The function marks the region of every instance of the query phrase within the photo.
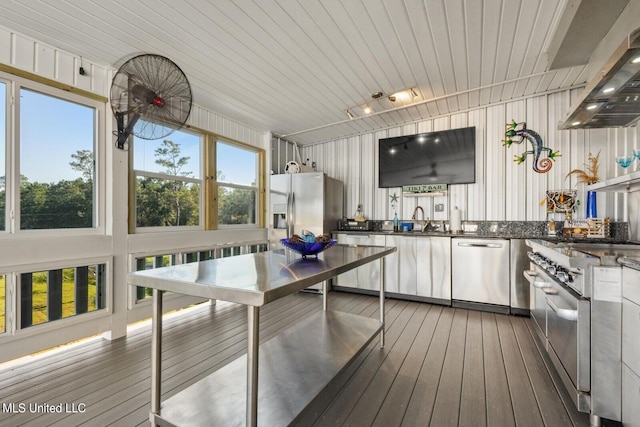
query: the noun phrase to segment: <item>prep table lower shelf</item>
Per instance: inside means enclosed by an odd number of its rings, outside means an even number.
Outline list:
[[[285,426],[292,422],[337,375],[375,338],[382,328],[382,324],[379,320],[336,311],[323,311],[311,316],[261,345],[259,349],[258,388],[258,426]],[[245,424],[246,384],[243,380],[247,372],[246,355],[161,403],[161,413],[153,415],[158,426],[241,426]]]

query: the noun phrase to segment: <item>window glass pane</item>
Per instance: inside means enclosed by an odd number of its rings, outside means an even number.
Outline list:
[[[257,192],[254,190],[250,190],[231,188],[220,185],[218,187],[218,223],[222,225],[233,224],[256,224],[256,208]]]
[[[219,182],[230,183],[249,186],[257,186],[257,178],[256,180],[258,156],[256,152],[234,146],[218,141],[216,147],[217,179]]]
[[[146,177],[137,177],[136,182],[136,227],[196,226],[200,224],[200,185],[195,183]]]
[[[94,185],[95,109],[26,89],[21,89],[20,94],[20,229],[89,228],[94,226]]]
[[[5,157],[6,149],[6,84],[1,82],[0,83],[0,231],[5,230],[6,228],[5,220],[6,192],[5,186],[6,172],[6,161]]]
[[[162,140],[146,140],[135,137],[134,146],[134,169],[177,176],[186,176],[194,178],[200,178],[200,146],[201,136],[179,130],[174,132]]]

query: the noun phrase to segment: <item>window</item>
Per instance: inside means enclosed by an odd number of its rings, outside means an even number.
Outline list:
[[[170,227],[202,227],[202,204],[203,194],[201,158],[203,136],[180,130],[174,132],[163,140],[146,140],[135,138],[133,147],[135,187],[135,228]]]
[[[5,188],[6,178],[6,162],[5,158],[6,148],[6,107],[7,103],[6,88],[6,84],[0,81],[0,231],[5,230],[7,220],[6,215],[6,192]]]
[[[6,332],[6,275],[0,275],[0,334]]]
[[[20,230],[43,229],[89,228],[96,227],[95,202],[95,169],[94,165],[96,128],[95,123],[96,112],[94,108],[21,87],[19,104],[20,118],[20,167]]]
[[[217,221],[219,226],[244,225],[257,225],[258,199],[259,155],[257,151],[218,140],[216,144],[216,170],[218,199],[217,208]]]

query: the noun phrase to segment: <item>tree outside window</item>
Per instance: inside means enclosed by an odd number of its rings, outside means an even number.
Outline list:
[[[258,184],[259,156],[256,151],[223,141],[216,141],[216,172],[218,193],[217,216],[219,226],[240,225],[256,225],[258,208]]]
[[[20,182],[19,186],[20,198],[20,230],[44,229],[95,228],[95,180],[94,176],[95,124],[95,109],[41,93],[22,88],[20,92]]]
[[[200,170],[201,136],[177,130],[168,139],[148,141],[135,138],[134,146],[134,173],[136,180],[136,203],[136,228],[201,226],[201,217],[202,179]]]

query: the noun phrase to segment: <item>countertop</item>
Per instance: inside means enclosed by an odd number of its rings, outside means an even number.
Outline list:
[[[384,235],[397,236],[420,237],[440,237],[463,238],[492,239],[536,239],[554,242],[565,242],[572,243],[576,242],[589,243],[627,243],[626,240],[611,238],[568,238],[560,236],[552,236],[528,233],[490,232],[492,233],[456,233],[436,231],[419,232],[419,231],[400,232],[388,231],[358,231],[336,230],[331,233],[340,233],[362,235]]]
[[[208,260],[133,272],[128,274],[128,284],[210,299],[216,299],[254,306],[261,306],[282,297],[333,277],[351,269],[380,258],[396,251],[396,247],[351,247],[344,245],[337,245],[319,254],[317,258],[304,258],[287,249],[282,249]]]
[[[640,270],[640,256],[622,256],[617,259],[617,261],[622,265],[636,270]]]

